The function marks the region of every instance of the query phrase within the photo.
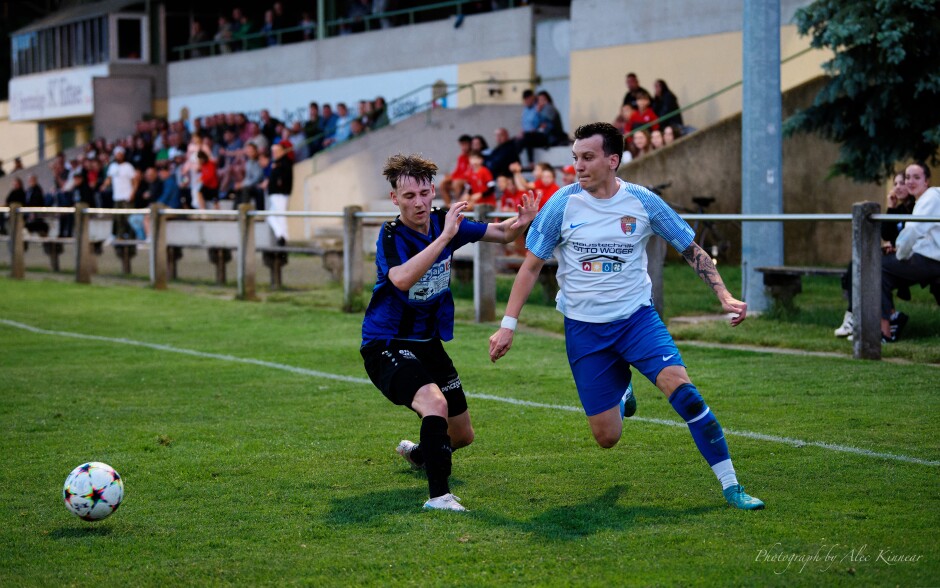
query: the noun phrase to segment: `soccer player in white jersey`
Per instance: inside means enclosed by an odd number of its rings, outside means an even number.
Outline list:
[[[652,305],[651,280],[647,271],[646,243],[657,234],[674,246],[716,294],[725,312],[732,315],[731,327],[745,320],[747,304],[734,298],[724,284],[709,255],[693,241],[694,231],[668,206],[648,189],[620,180],[616,174],[623,152],[623,135],[609,123],[593,123],[577,128],[572,152],[578,181],[557,191],[534,219],[526,240],[527,256],[515,279],[500,329],[490,337],[490,358],[495,362],[510,350],[517,320],[545,261],[554,255],[558,262],[557,276],[560,288],[555,307],[564,315],[566,350],[578,392],[596,442],[603,448],[613,447],[621,437],[624,416],[630,417],[637,410],[631,384],[631,365],[656,384],[688,426],[696,446],[718,477],[728,504],[744,510],[762,509],[765,503],[745,493],[737,479],[722,428],[689,377],[679,351]]]

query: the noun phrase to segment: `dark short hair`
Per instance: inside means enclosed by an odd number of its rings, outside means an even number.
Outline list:
[[[924,176],[926,180],[929,180],[931,176],[931,172],[929,167],[924,162],[920,161],[916,161],[910,165],[915,165],[919,167],[923,170]]]
[[[522,98],[525,99],[531,97],[535,95],[533,91],[534,90],[529,89],[525,89],[522,94]]]
[[[393,189],[397,189],[398,181],[403,177],[410,177],[420,182],[432,183],[438,169],[437,165],[431,161],[417,154],[405,155],[399,153],[390,157],[387,161],[383,170],[383,174],[390,183]]]
[[[613,155],[617,155],[620,161],[618,163],[622,162],[623,148],[624,141],[622,133],[610,123],[602,122],[596,122],[579,126],[574,133],[575,140],[581,140],[586,139],[595,135],[601,135],[603,142],[603,151],[606,156]]]
[[[458,141],[460,143],[469,143],[472,141],[472,137],[467,134],[463,134],[459,136]]]
[[[317,107],[315,108],[319,109],[319,104],[315,101],[309,103],[309,107],[312,108]]]

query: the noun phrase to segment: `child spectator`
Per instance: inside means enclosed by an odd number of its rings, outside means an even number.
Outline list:
[[[661,148],[665,146],[663,132],[658,129],[654,129],[650,134],[650,144],[651,150],[656,150]]]
[[[634,132],[631,152],[632,154],[632,159],[636,159],[642,157],[650,152],[650,139],[646,130]]]
[[[680,128],[673,125],[668,125],[663,130],[663,134],[664,144],[668,145],[672,144],[675,140],[681,136]]]
[[[464,198],[469,204],[468,208],[471,209],[477,205],[488,205],[494,207],[496,206],[495,190],[495,183],[491,172],[484,165],[484,159],[481,153],[476,151],[472,151],[469,156],[469,160],[471,168],[467,179],[468,193]]]
[[[458,138],[459,152],[455,167],[450,173],[445,175],[439,187],[439,193],[444,202],[445,206],[449,206],[451,202],[459,199],[463,193],[465,185],[469,176],[470,168],[469,154],[472,138],[468,135],[462,135]]]
[[[631,116],[629,120],[631,126],[631,130],[649,123],[653,123],[650,128],[655,129],[660,129],[657,122],[658,118],[656,114],[651,107],[651,99],[649,94],[643,90],[638,90],[636,94],[636,99],[637,109]]]
[[[198,204],[200,209],[206,209],[208,204],[212,204],[214,208],[218,208],[219,184],[219,179],[216,164],[209,157],[205,151],[201,150],[196,154],[199,162],[200,184],[200,189],[197,193]]]

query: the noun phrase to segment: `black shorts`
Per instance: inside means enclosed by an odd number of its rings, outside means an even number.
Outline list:
[[[467,409],[466,398],[458,375],[452,361],[444,349],[440,339],[427,341],[392,340],[388,342],[374,342],[362,347],[360,351],[364,360],[365,368],[371,380],[384,396],[397,405],[402,405],[411,408],[415,394],[422,387],[431,383],[437,384],[448,402],[448,416],[453,417],[464,413]]]

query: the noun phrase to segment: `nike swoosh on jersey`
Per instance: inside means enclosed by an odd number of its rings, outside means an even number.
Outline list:
[[[570,229],[574,229],[585,224],[587,224],[587,222],[581,222],[583,223],[573,224],[575,223],[570,223],[569,227]]]
[[[662,356],[662,359],[664,362],[669,360],[675,356],[675,354],[673,354],[666,356]]]

